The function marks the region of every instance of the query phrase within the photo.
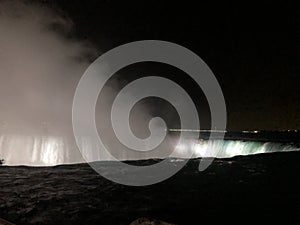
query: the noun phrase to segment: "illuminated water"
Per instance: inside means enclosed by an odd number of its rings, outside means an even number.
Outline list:
[[[191,142],[192,143],[187,143],[183,146],[177,146],[177,151],[181,152],[189,151],[193,151],[195,157],[207,157],[226,158],[243,155],[249,155],[265,153],[280,152],[297,151],[300,149],[296,145],[270,142],[245,141],[237,140],[212,140],[210,141],[202,140]]]
[[[70,138],[43,136],[5,135],[0,136],[0,158],[4,158],[7,165],[51,166],[60,164],[85,162],[84,161],[76,146],[75,142]],[[300,147],[295,144],[289,143],[270,142],[264,141],[260,142],[256,141],[228,140],[187,140],[185,144],[176,146],[174,152],[175,157],[183,158],[192,151],[194,153],[194,157],[209,157],[226,158],[241,155],[250,155],[254,154],[278,152],[298,151]],[[96,150],[92,150],[89,156],[90,161],[95,161],[108,160],[100,157]],[[116,153],[116,157],[122,160],[131,159],[132,155],[130,157],[122,152],[113,149]],[[162,158],[166,157],[165,153],[156,152],[151,155],[150,158]],[[88,152],[91,148],[88,142],[85,147]],[[140,156],[134,159],[143,159]]]
[[[76,149],[75,145],[71,143],[69,139],[65,138],[54,137],[44,136],[36,136],[14,135],[4,135],[0,137],[0,157],[5,159],[5,165],[20,165],[43,166],[49,166],[67,163],[73,163],[82,161],[79,153]]]

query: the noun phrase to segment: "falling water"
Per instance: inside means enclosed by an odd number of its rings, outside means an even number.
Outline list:
[[[83,162],[83,158],[78,150],[73,136],[71,119],[72,115],[72,101],[78,81],[90,63],[89,59],[99,53],[87,43],[68,39],[61,31],[68,33],[72,27],[72,22],[52,11],[38,4],[14,0],[12,1],[0,1],[0,158],[5,159],[7,165],[17,165],[50,166],[59,164]],[[237,155],[244,155],[271,152],[300,150],[293,145],[267,142],[221,141],[216,140],[212,141],[188,141],[182,146],[176,146],[175,152],[178,157],[184,157],[188,151],[193,151],[195,157],[231,157]],[[95,148],[87,140],[83,150],[90,152],[89,161],[108,160],[100,157]],[[132,156],[117,148],[111,148],[117,159],[131,159]],[[166,157],[166,153],[158,152],[146,156],[155,158]]]
[[[205,141],[201,140],[191,144],[191,148],[194,153],[195,157],[210,157],[225,158],[237,156],[242,155],[250,155],[263,153],[282,152],[294,151],[298,151],[299,149],[298,147],[292,144],[286,144],[270,142],[243,141],[239,140],[215,140]]]
[[[90,44],[83,41],[76,41],[67,37],[72,28],[72,21],[42,4],[35,2],[12,0],[2,0],[0,4],[0,159],[4,159],[7,165],[52,165],[82,161],[82,157],[76,147],[72,132],[71,113],[73,97],[77,83],[90,62],[90,58],[98,53]]]
[[[3,157],[8,165],[20,165],[43,166],[50,166],[67,163],[75,163],[84,162],[77,150],[75,143],[65,138],[60,137],[42,136],[6,135],[2,135],[0,138],[0,147]],[[277,152],[300,151],[296,145],[270,142],[242,141],[240,140],[200,140],[194,141],[188,140],[184,145],[176,146],[174,152],[176,157],[183,158],[189,151],[193,151],[195,157],[208,157],[227,158],[242,155],[247,155]],[[96,154],[90,155],[89,160],[92,161],[103,160]],[[123,160],[132,158],[126,156],[126,154],[121,154],[116,157]],[[159,158],[164,157],[159,153],[155,153],[151,156],[154,158]],[[86,144],[86,150],[90,149],[88,141]],[[99,151],[94,151],[92,152],[96,153]],[[144,157],[140,157],[141,160]]]

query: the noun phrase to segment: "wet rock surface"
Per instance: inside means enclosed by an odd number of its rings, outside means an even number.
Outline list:
[[[0,195],[0,217],[16,224],[112,224],[116,225],[131,224],[139,218],[150,218],[150,221],[166,221],[172,224],[201,224],[204,220],[206,224],[214,224],[218,221],[245,224],[259,223],[263,220],[272,223],[280,220],[288,224],[293,224],[299,221],[300,192],[300,152],[287,152],[238,157],[227,159],[216,159],[210,167],[203,172],[198,172],[199,159],[190,160],[182,170],[170,179],[154,185],[139,187],[124,186],[107,180],[99,175],[86,164],[67,165],[52,167],[8,167],[4,166],[0,167],[0,178],[1,182]],[[107,173],[119,173],[112,163],[106,162],[99,165],[107,169]],[[158,162],[155,160],[131,162],[136,165],[146,165]],[[175,165],[176,161],[170,159],[170,164]]]

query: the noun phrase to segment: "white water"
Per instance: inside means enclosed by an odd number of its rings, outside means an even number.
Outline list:
[[[60,164],[84,162],[76,146],[74,141],[70,138],[43,136],[8,135],[0,136],[0,157],[5,159],[7,165],[18,165],[41,166],[51,166]],[[194,141],[188,140],[184,145],[176,146],[174,155],[183,159],[188,152],[193,151],[194,153],[194,157],[209,157],[226,158],[241,155],[250,155],[254,154],[278,152],[298,151],[300,149],[291,144],[285,144],[269,142],[261,142],[232,140],[213,140],[209,141],[201,140]],[[97,150],[91,150],[91,147],[88,142],[85,148],[92,154],[88,156],[91,161],[106,160],[100,158]],[[125,159],[132,159],[132,153],[129,158],[124,151],[117,151],[116,158],[124,160]],[[163,153],[155,152],[149,157],[158,158],[166,157]],[[144,158],[139,155],[137,158]],[[145,158],[149,158],[148,154]]]
[[[42,7],[38,4],[29,4],[27,1],[0,1],[0,159],[5,159],[7,165],[51,166],[59,164],[83,162],[82,157],[77,147],[73,136],[71,123],[73,98],[78,81],[87,67],[90,63],[87,56],[96,56],[98,51],[86,43],[70,40],[64,35],[56,31],[55,27],[59,27],[67,33],[72,27],[73,23],[49,9]],[[195,152],[195,157],[207,156],[230,157],[237,155],[244,155],[278,151],[289,151],[298,150],[295,146],[272,143],[245,142],[239,141],[188,141],[184,146],[177,146],[175,150],[178,157],[184,157],[189,150]],[[91,161],[108,159],[102,158],[88,140],[83,147],[83,151],[88,153],[88,157]],[[115,157],[121,159],[141,158],[139,153],[130,154],[117,147],[111,147]],[[148,153],[147,158],[153,157],[167,157],[166,152]],[[113,138],[110,142],[116,142]]]
[[[227,158],[242,155],[250,155],[264,153],[280,152],[297,151],[300,149],[291,144],[286,144],[270,142],[263,142],[247,141],[233,140],[235,141],[227,140],[214,140],[208,141],[200,140],[186,145],[189,149],[193,151],[195,157],[206,157]]]
[[[70,143],[70,141],[64,138],[41,136],[10,135],[4,135],[0,137],[0,152],[1,158],[5,159],[5,164],[10,165],[19,165],[42,166],[50,166],[60,164],[81,162],[82,159],[78,151],[74,151],[75,146]]]

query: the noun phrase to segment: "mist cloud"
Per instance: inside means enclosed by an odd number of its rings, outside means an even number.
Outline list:
[[[31,157],[30,148],[18,149],[20,144],[7,150],[8,142],[14,141],[13,136],[21,136],[26,140],[23,144],[32,145],[32,141],[25,139],[39,135],[64,138],[63,142],[72,143],[71,130],[72,101],[77,83],[90,62],[91,58],[96,57],[97,51],[88,43],[68,38],[73,26],[72,21],[60,15],[56,12],[38,3],[34,4],[23,1],[0,1],[0,110],[1,152],[0,156],[5,158],[12,163],[22,163],[27,161],[20,158]],[[77,154],[71,161],[79,159]],[[41,163],[37,156],[37,164]],[[68,133],[68,137],[62,135]],[[18,151],[22,151],[21,157]],[[28,154],[23,153],[28,150]]]

